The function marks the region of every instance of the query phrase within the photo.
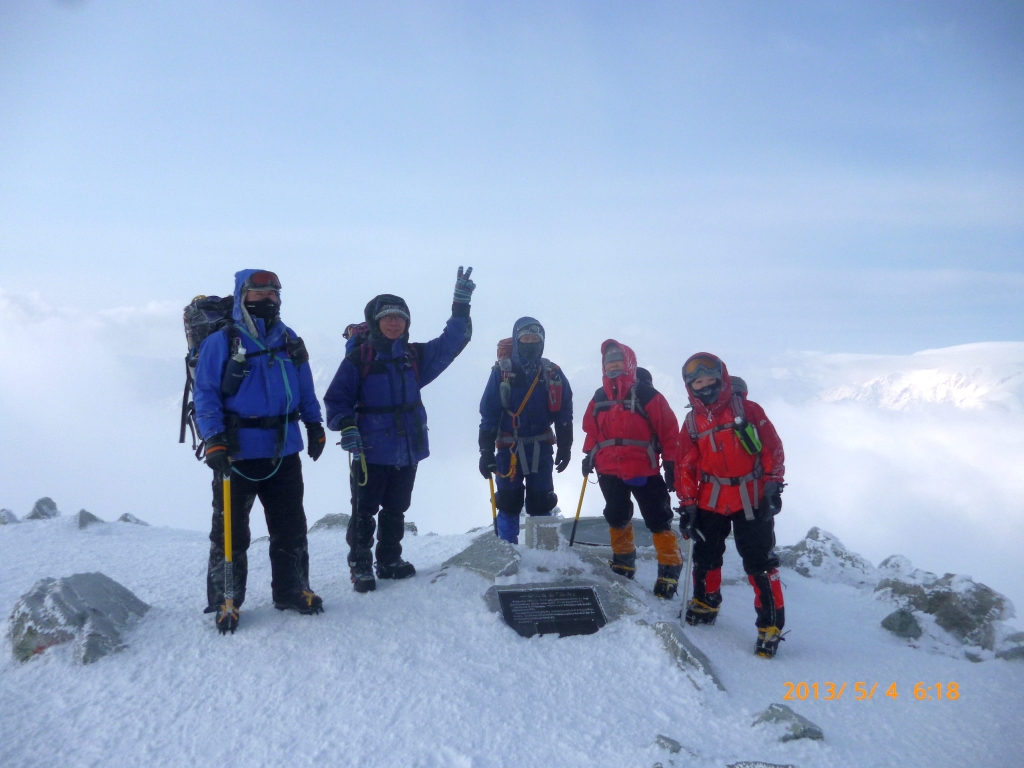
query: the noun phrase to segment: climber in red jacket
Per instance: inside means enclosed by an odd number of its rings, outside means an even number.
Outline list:
[[[781,509],[781,493],[784,486],[784,450],[779,436],[761,406],[735,391],[724,363],[715,355],[700,353],[689,358],[683,366],[683,375],[692,408],[681,429],[675,488],[680,504],[682,535],[693,540],[693,596],[686,608],[686,624],[714,624],[721,602],[721,571],[726,538],[732,528],[738,552],[755,594],[758,634],[755,653],[771,659],[777,651],[784,622],[784,599],[777,569],[779,560],[775,553],[774,517]]]
[[[658,577],[654,587],[654,595],[671,599],[677,591],[682,559],[677,540],[671,529],[673,516],[669,494],[674,480],[673,464],[678,447],[678,422],[666,400],[647,380],[637,381],[635,354],[630,348],[613,340],[602,343],[603,384],[587,407],[583,423],[586,439],[584,445],[583,474],[587,477],[594,468],[606,501],[604,515],[610,526],[613,558],[610,564],[613,571],[632,579],[635,574],[636,553],[633,538],[631,494],[636,499],[642,516],[653,537],[658,559]],[[665,462],[665,479],[661,477],[659,457]]]

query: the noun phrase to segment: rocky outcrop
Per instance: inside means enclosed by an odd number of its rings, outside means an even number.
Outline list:
[[[905,609],[901,608],[885,617],[881,622],[881,626],[899,637],[910,639],[917,639],[921,637],[922,633],[922,628],[912,612]]]
[[[25,518],[25,520],[35,520],[50,519],[58,517],[60,513],[54,501],[48,497],[44,497],[37,500],[32,510]]]
[[[82,508],[75,517],[78,529],[83,529],[91,525],[104,523],[104,521],[93,514]]]
[[[783,704],[773,703],[755,717],[753,725],[766,724],[780,728],[782,733],[778,741],[785,742],[801,739],[822,740],[824,737],[821,728],[808,719],[796,713],[789,707]]]
[[[124,648],[123,635],[150,607],[125,587],[101,573],[82,573],[58,579],[45,578],[36,583],[15,605],[9,620],[8,634],[15,658],[24,661],[54,645],[70,642],[74,643],[74,660],[80,663],[89,663]]]
[[[14,524],[19,522],[17,517],[10,509],[0,509],[0,525]]]
[[[149,526],[148,523],[135,516],[130,513],[125,513],[120,517],[118,518],[116,522],[127,523],[144,526]]]
[[[818,578],[824,581],[847,583],[857,585],[873,585],[878,579],[875,567],[865,558],[849,550],[832,534],[817,527],[812,527],[808,532],[804,539],[793,546],[781,547],[776,550],[782,566],[791,568],[803,576]]]
[[[499,577],[511,576],[518,572],[521,558],[516,546],[497,538],[489,528],[485,533],[478,535],[468,547],[442,564],[441,571],[433,581],[443,577],[448,569],[455,567],[462,568],[476,573],[492,581]]]
[[[347,528],[351,519],[351,515],[344,513],[336,513],[326,515],[320,519],[310,527],[309,532],[320,531],[338,528]],[[417,526],[413,522],[406,521],[404,524],[405,531],[414,535],[418,534]]]

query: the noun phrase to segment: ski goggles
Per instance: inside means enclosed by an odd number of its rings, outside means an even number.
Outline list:
[[[685,362],[682,371],[685,383],[690,384],[695,380],[703,376],[710,376],[722,381],[722,362],[717,358],[710,355],[695,355]]]
[[[276,274],[272,272],[262,270],[252,274],[247,279],[244,286],[246,290],[270,290],[281,291],[281,284]]]
[[[544,338],[544,329],[538,324],[529,324],[518,329],[516,333],[516,339],[518,340],[523,338],[524,336],[532,334],[539,336],[542,341]]]

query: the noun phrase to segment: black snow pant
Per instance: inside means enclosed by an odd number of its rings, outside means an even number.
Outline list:
[[[611,528],[622,528],[631,522],[633,515],[633,505],[631,499],[631,494],[636,500],[645,523],[652,534],[670,530],[673,517],[671,502],[665,481],[660,474],[649,476],[644,486],[631,486],[618,477],[612,475],[598,474],[598,481],[606,501],[603,515]]]
[[[352,518],[348,527],[346,539],[350,549],[348,560],[350,567],[367,566],[373,563],[372,551],[375,527],[377,531],[376,558],[378,563],[389,564],[401,557],[405,522],[404,514],[409,508],[418,465],[396,466],[377,464],[367,464],[366,484],[360,487],[353,476],[349,478],[352,491]],[[379,512],[379,526],[373,518]]]
[[[309,589],[309,561],[307,543],[307,527],[303,504],[304,487],[299,454],[295,453],[284,457],[277,472],[267,477],[278,463],[270,459],[250,459],[235,461],[233,465],[238,471],[231,474],[231,509],[234,586],[234,604],[239,607],[245,600],[247,573],[247,553],[250,543],[249,517],[254,501],[258,497],[264,509],[269,535],[269,551],[272,575],[272,597],[277,600]],[[223,501],[223,488],[220,474],[215,474],[213,485],[213,513],[207,587],[209,604],[205,612],[215,612],[224,601],[225,567]]]
[[[693,597],[715,609],[721,604],[721,572],[727,537],[731,529],[749,581],[755,590],[756,625],[760,628],[772,626],[782,629],[785,620],[783,595],[777,567],[781,563],[775,552],[774,517],[769,515],[763,520],[748,521],[743,511],[727,515],[699,508],[695,527],[705,538],[695,537],[693,552]]]

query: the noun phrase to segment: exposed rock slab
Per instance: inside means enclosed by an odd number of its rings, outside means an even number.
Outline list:
[[[103,524],[105,521],[84,509],[81,509],[75,518],[78,529],[84,529],[90,525],[99,524]]]
[[[118,518],[116,522],[127,523],[145,526],[149,526],[149,524],[134,515],[130,513],[125,513],[120,517]]]
[[[1019,660],[1024,661],[1024,632],[1016,632],[1005,637],[1001,644],[1002,648],[995,654],[997,658],[1008,660]]]
[[[821,728],[808,719],[796,713],[789,707],[783,704],[773,703],[754,718],[753,725],[766,724],[782,727],[783,734],[779,739],[780,743],[801,739],[822,740],[824,736]]]
[[[344,513],[335,513],[326,515],[320,519],[310,527],[309,532],[320,531],[328,529],[341,528],[347,528],[351,519],[351,515]],[[404,524],[405,531],[417,536],[418,532],[417,526],[412,522],[406,521]]]
[[[24,661],[54,645],[69,642],[74,642],[74,660],[80,663],[89,663],[124,648],[123,635],[128,628],[149,610],[150,606],[140,600],[128,589],[101,573],[81,573],[59,579],[45,578],[37,582],[15,605],[9,621],[8,635],[15,657]]]
[[[856,585],[875,584],[879,578],[872,563],[858,554],[850,551],[832,534],[817,527],[812,527],[804,538],[794,546],[780,547],[776,550],[782,565],[791,568],[805,577],[818,579],[828,582],[846,583]]]
[[[899,637],[910,639],[917,639],[921,637],[923,631],[919,623],[911,611],[901,608],[885,617],[881,622],[881,626]]]
[[[489,529],[477,536],[468,547],[443,563],[441,568],[442,574],[446,569],[457,567],[477,573],[492,581],[500,577],[510,576],[518,573],[521,557],[514,545],[497,538],[492,530]]]
[[[674,657],[678,666],[685,671],[693,669],[708,677],[720,690],[725,691],[725,687],[719,679],[706,655],[687,638],[681,626],[675,623],[660,621],[650,625],[661,640],[664,647],[669,654]],[[647,624],[643,621],[638,621],[642,626]]]
[[[50,519],[58,517],[60,513],[54,501],[48,497],[42,497],[34,505],[32,510],[25,518],[25,520],[35,520]]]
[[[559,549],[561,542],[559,532],[563,522],[560,516],[527,516],[523,531],[523,540],[527,548],[554,551]]]

